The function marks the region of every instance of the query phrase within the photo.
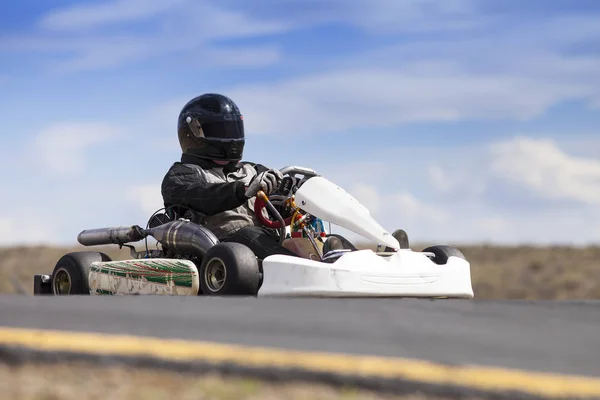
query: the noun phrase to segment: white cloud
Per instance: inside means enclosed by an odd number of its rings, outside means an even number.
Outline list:
[[[26,244],[42,244],[53,243],[55,239],[53,232],[43,221],[35,220],[28,216],[24,215],[19,215],[21,216],[8,218],[4,217],[0,218],[0,245],[4,246]]]
[[[421,221],[435,223],[442,223],[446,221],[448,217],[442,210],[437,207],[427,204],[418,199],[412,194],[408,192],[393,192],[383,191],[370,184],[363,182],[353,184],[348,191],[370,210],[375,219],[400,220],[411,223]]]
[[[373,198],[377,198],[378,209],[372,215],[390,232],[398,228],[406,230],[412,243],[459,244],[463,243],[530,244],[568,244],[582,245],[600,242],[600,211],[592,209],[554,208],[540,202],[535,213],[517,208],[500,208],[482,201],[477,201],[475,205],[461,204],[452,204],[441,202],[427,202],[408,192],[397,194],[389,193],[383,188],[370,188],[371,199],[365,197],[365,192],[349,190],[366,205],[373,204]],[[336,229],[347,236],[351,240],[361,240],[360,236],[341,229]]]
[[[418,225],[430,227],[446,223],[448,219],[448,215],[440,208],[423,202],[412,194],[408,192],[400,192],[386,191],[378,188],[369,183],[359,182],[349,187],[348,192],[369,209],[373,218],[391,232],[399,228],[415,232],[419,235],[421,230]],[[358,235],[342,229],[344,235],[351,241],[360,241],[365,239]]]
[[[482,169],[482,162],[486,159],[483,157],[478,157],[463,146],[453,158],[451,154],[440,160],[444,163],[443,166],[436,164],[429,165],[426,170],[428,180],[439,197],[444,198],[448,201],[452,199],[457,199],[462,202],[467,201],[471,198],[478,197],[485,193],[488,186],[488,180],[484,169]],[[478,149],[474,151],[480,151],[483,149]]]
[[[346,17],[349,21],[362,28],[380,33],[399,32],[420,32],[461,31],[481,26],[488,20],[475,10],[475,2],[471,0],[446,0],[441,2],[434,0],[410,0],[404,1],[372,0],[368,2],[360,1],[353,1],[344,4],[346,10],[341,10],[341,15]]]
[[[600,206],[600,159],[574,157],[563,152],[553,140],[537,140],[520,137],[502,143],[494,144],[491,148],[491,153],[494,157],[491,163],[491,171],[504,179],[514,182],[543,196],[550,199],[569,199]]]
[[[163,57],[170,54],[187,59],[189,64],[212,67],[219,66],[264,66],[278,61],[280,57],[279,50],[273,47],[249,46],[241,50],[214,41],[245,38],[284,32],[291,28],[285,22],[253,18],[235,8],[224,8],[193,0],[117,0],[109,2],[72,6],[55,10],[41,18],[39,25],[42,31],[24,36],[14,35],[0,39],[0,51],[60,53],[49,61],[55,70],[62,73],[97,69],[116,68],[129,63]],[[112,30],[100,29],[109,24],[127,24],[126,29]],[[199,60],[208,58],[211,62],[198,64]],[[155,16],[155,21],[148,22],[144,20]]]
[[[439,122],[490,119],[529,120],[542,115],[551,107],[567,101],[581,100],[596,104],[600,90],[600,58],[596,55],[566,53],[565,49],[579,46],[594,37],[600,37],[600,28],[594,15],[578,15],[574,17],[549,18],[534,24],[515,23],[510,30],[488,23],[484,34],[474,34],[468,38],[452,36],[415,36],[401,44],[374,48],[370,51],[344,56],[324,54],[319,60],[319,72],[266,83],[242,85],[223,89],[236,99],[247,116],[246,122],[250,131],[264,134],[333,132],[362,127],[374,129],[418,122]],[[394,20],[404,14],[393,7],[426,10],[427,1],[396,5],[381,0],[389,5],[378,4],[373,12]],[[456,7],[458,15],[471,15],[470,2],[460,2]],[[361,7],[353,3],[354,12]],[[565,25],[570,28],[563,36]],[[440,11],[440,5],[431,12]]]
[[[65,73],[90,70],[114,68],[119,67],[125,63],[137,61],[151,56],[155,47],[153,41],[141,41],[137,38],[133,37],[109,37],[98,40],[91,40],[84,44],[67,50],[74,53],[73,57],[66,60],[54,61],[53,64],[55,72]]]
[[[115,138],[119,130],[115,127],[109,125],[94,123],[75,123],[67,122],[46,128],[39,132],[30,143],[31,154],[27,154],[27,159],[32,159],[42,167],[44,172],[59,175],[74,175],[83,173],[86,165],[85,159],[87,151],[94,146]]]
[[[380,209],[381,203],[381,195],[376,188],[366,183],[356,183],[351,190],[351,194],[368,209],[371,213],[373,215],[378,213]]]
[[[411,37],[389,36],[381,41],[393,45],[365,52],[361,48],[345,57],[335,50],[315,57],[294,58],[291,69],[275,71],[282,79],[273,83],[261,73],[262,84],[247,84],[221,89],[242,106],[249,132],[278,135],[319,133],[362,129],[367,138],[371,130],[414,122],[457,121],[465,119],[529,119],[566,100],[598,101],[600,90],[600,58],[566,51],[599,35],[600,29],[595,15],[501,24],[493,17],[479,14],[472,1],[452,0],[371,1],[319,1],[306,8],[305,0],[207,3],[189,0],[149,0],[119,0],[57,9],[40,20],[37,34],[0,38],[0,51],[42,52],[51,55],[63,71],[109,68],[143,60],[184,60],[186,66],[263,66],[287,60],[274,35],[330,22],[349,24],[380,35],[408,32]],[[384,143],[369,143],[371,163],[347,158],[348,165],[327,165],[326,159],[317,169],[355,192],[390,230],[404,226],[412,237],[442,241],[509,240],[544,241],[566,239],[581,241],[599,238],[600,216],[593,206],[598,205],[598,147],[593,144],[574,144],[565,139],[555,143],[526,141],[497,144],[492,151],[485,145],[448,151],[434,143],[428,148],[387,149]],[[82,224],[100,226],[136,222],[162,207],[159,176],[143,179],[154,184],[136,186],[129,190],[130,178],[106,177],[106,181],[74,185],[70,175],[85,168],[85,155],[116,130],[110,126],[93,124],[66,124],[45,129],[36,139],[26,157],[42,163],[40,170],[64,177],[43,196],[43,204],[30,202],[38,217],[59,209],[71,211],[70,217],[54,219],[72,239]],[[171,132],[180,107],[196,93],[192,93],[164,107],[169,113],[143,113],[148,129],[127,128],[126,132]],[[233,39],[259,38],[269,35],[270,45],[256,44],[251,47],[227,44]],[[109,201],[89,194],[100,186],[107,192],[126,194]],[[327,150],[327,156],[295,153],[289,157],[343,158]],[[174,156],[178,156],[176,138],[167,139]],[[545,195],[532,206],[528,195]],[[5,233],[15,223],[5,221],[0,224]],[[156,143],[145,137],[142,146]],[[13,204],[20,202],[15,190]],[[307,65],[312,72],[301,75]]]
[[[386,210],[388,215],[392,215],[407,223],[425,223],[442,224],[447,222],[448,216],[442,208],[434,205],[426,204],[418,199],[413,195],[409,193],[399,193],[386,196],[385,199],[387,206]]]
[[[453,189],[456,185],[442,168],[436,165],[431,165],[428,170],[429,177],[434,186],[438,191],[443,192],[447,192]]]
[[[452,152],[442,147],[403,147],[401,151],[397,149],[373,149],[364,156],[386,160],[377,162],[354,164],[350,160],[344,163],[328,164],[327,160],[317,161],[315,168],[325,176],[344,187],[371,210],[374,217],[390,232],[400,227],[406,230],[413,243],[461,243],[486,242],[503,244],[536,243],[584,244],[600,242],[600,208],[595,200],[600,182],[596,181],[596,165],[600,161],[565,152],[567,148],[576,148],[582,139],[562,134],[563,139],[552,142],[547,139],[524,138],[526,151],[515,150],[505,142],[473,144],[453,147]],[[528,174],[545,176],[547,180],[541,188],[547,192],[540,193],[539,186],[530,186]],[[499,162],[508,169],[501,174],[496,168]],[[398,175],[390,171],[408,171],[408,175]],[[544,193],[559,197],[538,197]],[[588,192],[582,193],[584,186]]]
[[[128,190],[127,195],[127,199],[140,213],[140,211],[148,218],[156,211],[164,207],[160,184],[148,184],[146,185],[137,185]]]
[[[51,30],[85,30],[109,24],[121,22],[133,21],[154,16],[166,12],[172,7],[178,4],[185,2],[187,0],[114,0],[116,1],[87,4],[74,5],[53,11],[45,15],[40,22],[41,27]]]
[[[369,208],[376,219],[389,231],[402,227],[408,232],[412,243],[423,242],[446,243],[484,242],[503,243],[570,243],[581,244],[600,240],[600,207],[586,202],[574,208],[572,202],[553,202],[540,198],[533,204],[527,204],[529,193],[538,193],[538,188],[523,184],[517,191],[507,190],[514,183],[503,174],[499,176],[493,166],[507,154],[511,156],[510,165],[523,165],[526,171],[566,163],[571,178],[550,179],[548,187],[575,200],[580,196],[578,180],[583,179],[579,167],[584,159],[564,152],[569,139],[553,144],[558,146],[560,157],[552,150],[546,161],[543,150],[539,160],[530,151],[505,151],[492,158],[489,144],[474,146],[457,147],[450,153],[443,148],[435,147],[424,148],[404,147],[401,154],[395,149],[372,149],[373,153],[382,155],[373,162],[354,162],[350,159],[343,163],[322,158],[319,154],[308,155],[303,165],[311,167],[348,190]],[[78,232],[85,228],[127,224],[145,224],[149,216],[163,206],[160,191],[160,179],[165,171],[157,171],[154,178],[146,176],[146,183],[131,185],[130,177],[107,177],[73,186],[70,179],[57,180],[56,184],[45,186],[49,192],[38,189],[38,196],[21,200],[22,187],[17,187],[4,198],[0,208],[11,207],[17,215],[28,215],[30,219],[24,222],[22,218],[0,222],[0,241],[45,241],[57,243],[72,243]],[[442,194],[428,181],[432,159],[445,180],[454,184]],[[487,183],[484,191],[467,192],[468,186],[471,181]],[[104,193],[112,193],[109,200],[104,196],[89,196],[100,186]],[[507,176],[527,175],[520,169]],[[531,141],[529,149],[541,149]],[[409,179],[394,171],[404,172]],[[35,180],[24,185],[37,185]],[[592,192],[597,189],[587,186]],[[526,163],[535,160],[532,165]]]
[[[284,2],[276,0],[255,0],[251,2],[241,2],[237,0],[221,0],[225,6],[242,8],[255,15],[274,16],[287,21],[295,26],[302,27],[306,29],[324,24],[349,25],[363,29],[372,33],[378,33],[382,34],[404,32],[414,33],[460,31],[479,26],[488,19],[479,13],[476,7],[476,1],[470,0],[448,0],[444,1],[424,0],[405,0],[399,1],[377,0],[366,1],[362,0],[328,0],[310,1],[308,5],[306,0],[288,0]]]
[[[206,49],[195,61],[191,58],[190,63],[204,67],[236,67],[243,66],[249,68],[269,66],[277,63],[282,60],[283,56],[279,48],[271,46],[246,46],[242,47],[217,49]]]
[[[453,224],[457,231],[452,234],[450,241],[473,242],[483,242],[505,244],[550,244],[583,245],[600,243],[600,231],[597,227],[600,223],[600,213],[593,209],[556,209],[540,204],[537,212],[529,213],[516,210],[504,211],[488,207],[486,214],[461,215],[462,221],[457,217]]]
[[[229,92],[248,117],[246,121],[249,130],[257,133],[270,134],[320,133],[365,127],[374,129],[412,122],[439,122],[475,118],[531,118],[539,115],[556,102],[588,94],[592,88],[555,82],[540,81],[533,77],[508,76],[488,74],[465,74],[440,70],[435,73],[407,67],[400,69],[380,69],[339,71],[292,79],[281,83],[250,86],[235,88]]]

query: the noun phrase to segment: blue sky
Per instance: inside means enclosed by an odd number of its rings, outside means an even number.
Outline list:
[[[278,168],[292,163],[313,167],[363,200],[387,229],[405,228],[414,240],[445,242],[554,243],[600,242],[600,3],[592,0],[532,0],[525,2],[502,0],[303,0],[219,0],[119,0],[113,1],[23,0],[0,5],[0,165],[4,190],[0,200],[0,243],[72,243],[82,228],[145,223],[152,211],[161,206],[160,183],[167,168],[180,157],[175,128],[178,111],[190,98],[204,92],[221,92],[235,99],[245,115],[247,139],[245,158]]]

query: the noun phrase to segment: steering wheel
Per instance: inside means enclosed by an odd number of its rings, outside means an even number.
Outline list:
[[[274,193],[282,193],[279,197],[284,196],[289,199],[302,184],[308,179],[318,175],[314,170],[302,167],[294,166],[286,166],[279,171],[285,176],[279,187]],[[283,227],[281,222],[279,219],[273,220],[264,216],[262,212],[265,207],[270,208],[268,206],[269,200],[267,196],[263,191],[259,191],[255,198],[254,211],[260,223],[265,226],[272,229],[281,229],[290,224],[293,216],[283,219]],[[298,175],[303,175],[302,179],[298,179]]]
[[[273,220],[269,218],[265,217],[262,211],[266,206],[266,201],[261,195],[257,195],[254,206],[254,211],[259,222],[263,225],[269,228],[274,229],[279,229],[283,226],[279,220]],[[284,219],[284,223],[286,226],[290,224],[292,216]],[[267,195],[262,191],[258,193],[260,193],[265,196]]]

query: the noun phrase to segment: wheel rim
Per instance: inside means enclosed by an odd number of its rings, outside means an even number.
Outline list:
[[[213,292],[219,292],[223,287],[226,279],[227,273],[225,266],[222,260],[215,258],[210,261],[207,265],[205,271],[205,282],[209,290]]]
[[[64,269],[59,269],[55,274],[53,281],[53,288],[54,294],[59,295],[70,294],[71,286],[71,278],[68,272]]]

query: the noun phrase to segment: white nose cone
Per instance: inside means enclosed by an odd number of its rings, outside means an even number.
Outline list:
[[[350,194],[346,191],[320,175],[309,179],[299,188],[295,195],[296,205],[307,212],[319,218],[350,230],[367,238],[394,249],[400,249],[398,241],[371,217],[369,210]]]

